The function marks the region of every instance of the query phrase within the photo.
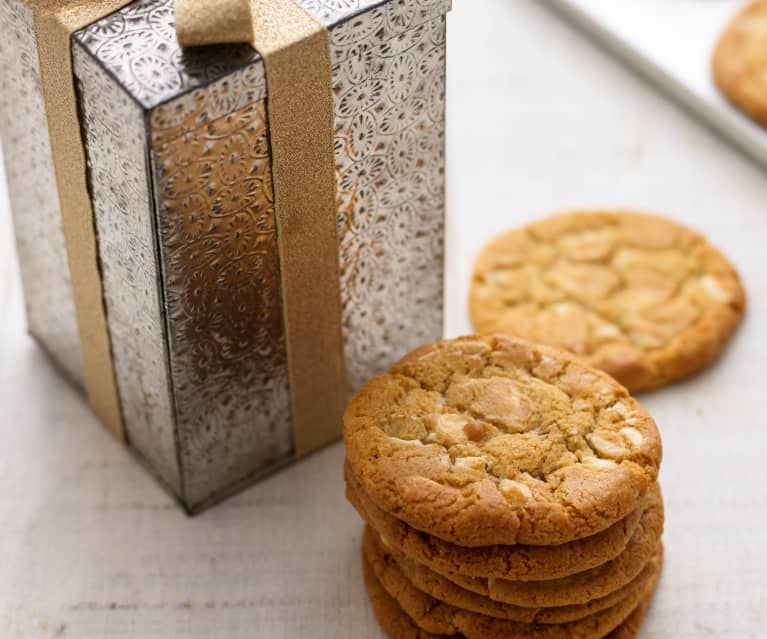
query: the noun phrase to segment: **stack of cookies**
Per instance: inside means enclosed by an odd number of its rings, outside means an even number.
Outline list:
[[[657,479],[661,455],[660,437],[651,416],[611,376],[587,366],[566,352],[503,336],[470,337],[444,341],[416,350],[360,390],[349,405],[345,418],[347,496],[366,522],[362,552],[365,580],[376,617],[392,639],[432,639],[450,636],[471,639],[627,639],[636,635],[659,576],[662,560],[663,505]]]

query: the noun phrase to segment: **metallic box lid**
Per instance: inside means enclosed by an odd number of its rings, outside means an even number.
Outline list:
[[[218,80],[239,69],[260,60],[260,56],[247,44],[182,49],[176,40],[172,0],[138,0],[126,7],[76,33],[73,40],[97,59],[105,68],[143,108],[149,109],[191,90]],[[303,7],[327,26],[331,32],[331,46],[341,48],[348,55],[357,55],[366,49],[382,43],[449,11],[452,0],[297,0]],[[334,54],[334,62],[339,62],[338,49]],[[364,14],[364,19],[354,19]]]

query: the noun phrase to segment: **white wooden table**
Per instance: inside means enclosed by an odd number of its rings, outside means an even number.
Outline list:
[[[563,207],[624,205],[664,211],[700,229],[733,258],[745,280],[750,303],[747,319],[724,358],[696,379],[643,397],[663,430],[666,453],[662,475],[667,501],[667,561],[660,589],[643,630],[642,639],[755,639],[767,636],[767,282],[767,176],[532,0],[457,0],[450,27],[449,84],[449,233],[447,334],[454,335],[470,330],[464,303],[471,260],[484,241],[503,228]],[[0,637],[45,639],[50,637],[171,639],[175,638],[380,639],[363,591],[358,554],[361,524],[343,497],[341,444],[329,448],[197,518],[188,520],[145,472],[101,430],[78,395],[60,379],[24,331],[20,293],[4,190],[0,201]]]

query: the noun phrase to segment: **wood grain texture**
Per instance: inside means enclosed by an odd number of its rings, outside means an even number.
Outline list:
[[[766,389],[767,343],[762,334],[767,317],[767,176],[531,0],[457,2],[451,20],[449,68],[449,189],[448,335],[469,331],[465,301],[472,260],[484,242],[501,229],[558,209],[576,206],[629,206],[663,211],[703,232],[735,261],[750,296],[746,320],[722,360],[691,381],[642,397],[664,431],[665,457],[662,476],[667,502],[666,562],[660,588],[641,634],[642,639],[758,638],[767,629],[767,466]],[[22,306],[4,189],[0,191],[0,503],[0,637],[131,638],[381,639],[363,589],[358,549],[362,526],[342,495],[342,446],[335,444],[195,519],[188,519],[130,456],[102,431],[78,394],[59,378],[38,347],[24,334]]]

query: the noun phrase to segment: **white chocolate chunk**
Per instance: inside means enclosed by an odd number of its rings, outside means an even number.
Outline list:
[[[582,460],[582,464],[589,466],[606,469],[615,467],[616,463],[611,460],[601,459],[597,457],[587,457]]]
[[[706,275],[701,278],[701,285],[705,292],[713,299],[719,302],[725,302],[729,301],[730,297],[726,290],[721,285],[717,279],[710,275]]]
[[[632,332],[630,335],[631,340],[639,346],[646,348],[657,348],[663,345],[663,340],[657,337],[641,332]]]
[[[643,441],[643,437],[639,431],[632,427],[629,426],[621,428],[620,433],[623,435],[629,440],[634,447],[640,447]]]
[[[618,402],[611,408],[616,412],[621,415],[627,424],[634,424],[639,421],[636,415],[624,402]]]
[[[609,458],[620,458],[625,456],[628,452],[625,448],[606,439],[598,435],[591,434],[588,438],[591,445],[599,454]]]
[[[602,324],[594,330],[594,336],[598,338],[606,338],[619,337],[621,334],[621,330],[617,326],[608,324]]]
[[[440,415],[437,420],[436,433],[439,440],[450,444],[454,444],[464,442],[469,440],[463,428],[469,421],[467,417],[449,413]]]
[[[526,501],[532,498],[532,491],[527,485],[521,482],[509,479],[502,479],[499,486],[502,493],[505,497],[517,500]]]
[[[484,471],[486,466],[486,461],[484,458],[475,456],[468,456],[466,457],[458,457],[455,459],[454,466],[471,470],[480,471]]]
[[[395,437],[391,437],[391,439],[399,444],[407,445],[420,446],[424,445],[422,441],[418,439],[406,439]]]
[[[617,412],[623,417],[625,418],[629,416],[629,410],[624,403],[618,402],[611,408]]]
[[[570,317],[573,313],[573,309],[569,304],[565,303],[558,303],[553,306],[553,310],[556,315],[560,317]]]
[[[537,367],[537,371],[544,376],[552,376],[558,373],[562,368],[562,364],[554,358],[547,355],[543,355]]]

